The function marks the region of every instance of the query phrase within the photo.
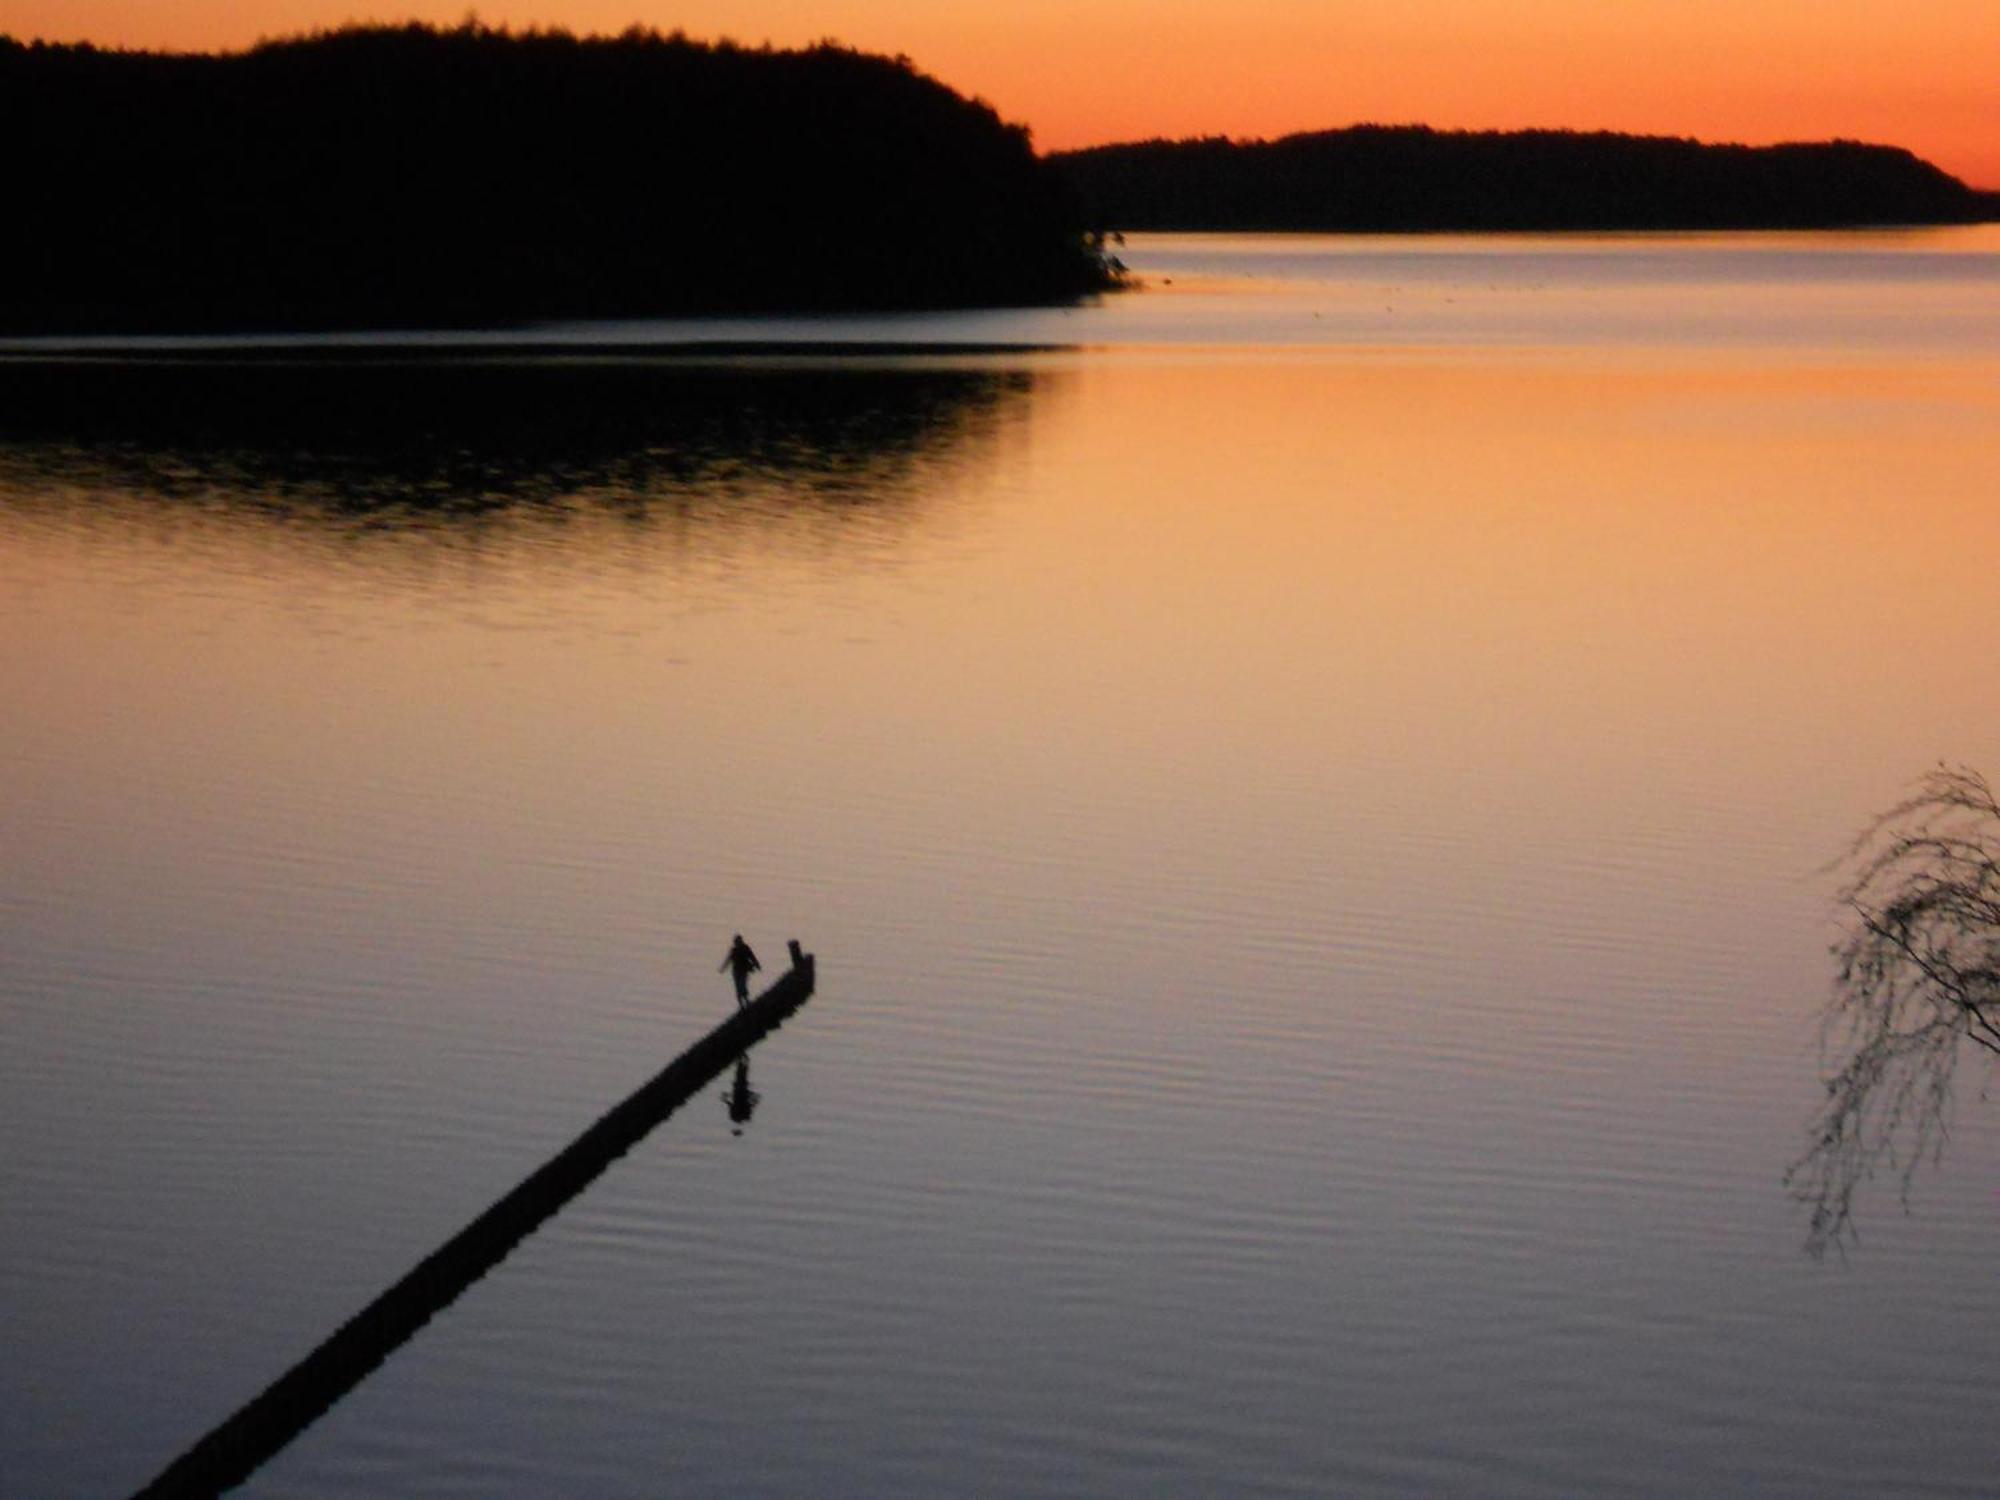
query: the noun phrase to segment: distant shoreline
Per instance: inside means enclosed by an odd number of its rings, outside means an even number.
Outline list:
[[[208,368],[514,367],[527,365],[608,368],[740,363],[854,366],[874,362],[886,367],[941,359],[1003,357],[1063,352],[1073,346],[1035,342],[696,340],[669,343],[515,342],[456,342],[413,339],[392,333],[364,342],[318,341],[308,334],[293,342],[241,342],[229,336],[193,334],[186,339],[228,338],[228,342],[174,343],[104,341],[81,348],[57,337],[41,348],[28,341],[0,340],[0,382],[11,372],[54,366],[96,368],[140,366]]]
[[[1565,131],[1439,131],[1424,126],[1361,126],[1254,141],[1211,138],[1130,142],[1055,154],[1048,158],[1067,178],[1092,222],[1114,231],[1396,233],[1470,233],[1785,230],[1908,227],[2000,221],[2000,193],[1976,190],[1902,148],[1847,141],[1751,147],[1668,137]]]
[[[35,370],[147,369],[161,379],[174,370],[573,368],[901,367],[1059,356],[1125,342],[1148,343],[1148,313],[1135,304],[1116,306],[734,315],[443,327],[0,335],[0,380],[12,398]],[[1495,268],[1525,256],[1559,281],[1572,255],[1582,264],[1621,263],[1640,278],[1662,273],[1678,285],[1681,265],[1733,265],[1735,276],[1784,276],[1794,258],[1833,265],[1849,255],[1872,265],[1884,256],[1916,262],[1968,261],[1981,276],[2000,252],[1995,225],[1930,225],[1883,229],[1490,231],[1388,234],[1315,231],[1139,231],[1122,251],[1133,261],[1124,284],[1136,291],[1189,289],[1205,275],[1196,266],[1213,248],[1230,257],[1237,274],[1259,283],[1267,256],[1288,264],[1300,257],[1322,257],[1335,275],[1340,267],[1406,267],[1387,279],[1457,273],[1424,271],[1426,265],[1458,266],[1474,285],[1490,280],[1488,271],[1466,269],[1489,255]]]
[[[1062,304],[1117,284],[1059,174],[1034,152],[1025,130],[897,59],[826,44],[802,50],[754,49],[635,29],[613,38],[498,30],[470,22],[456,28],[352,26],[226,54],[143,53],[0,40],[0,135],[35,146],[16,152],[5,191],[14,224],[35,230],[0,238],[0,335],[183,333],[506,326],[552,320]]]
[[[1978,191],[1900,148],[1845,141],[1762,147],[1573,131],[1459,132],[1366,125],[1268,140],[1151,140],[1037,156],[1026,130],[898,59],[827,44],[789,52],[634,30],[610,38],[466,25],[355,25],[220,54],[119,51],[0,38],[0,132],[35,149],[17,153],[6,200],[26,232],[0,238],[0,338],[270,337],[522,329],[549,322],[910,312],[1066,305],[1128,284],[1107,234],[1124,231],[1425,234],[1691,232],[1920,226],[2000,221],[2000,193]]]

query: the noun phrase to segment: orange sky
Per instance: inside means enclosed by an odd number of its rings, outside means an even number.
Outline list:
[[[491,0],[477,9],[485,21],[616,31],[635,21],[705,36],[795,44],[829,36],[872,50],[907,53],[924,69],[1030,125],[1044,149],[1155,135],[1269,135],[1367,120],[1478,128],[1597,127],[1757,142],[1844,136],[1903,144],[1980,186],[2000,187],[2000,0],[1464,0],[833,0]],[[455,0],[410,0],[376,9],[366,0],[0,0],[0,30],[19,36],[155,47],[216,48],[359,17],[460,19],[468,8]]]

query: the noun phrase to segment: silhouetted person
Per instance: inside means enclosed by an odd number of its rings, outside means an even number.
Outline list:
[[[743,1126],[749,1122],[761,1096],[750,1088],[747,1054],[737,1059],[732,1085],[724,1096],[733,1134],[741,1135]]]
[[[748,984],[750,974],[761,969],[761,964],[740,933],[735,935],[730,949],[718,971],[729,970],[734,981],[739,1008],[748,1003]]]

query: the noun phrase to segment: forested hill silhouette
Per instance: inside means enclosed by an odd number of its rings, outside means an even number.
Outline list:
[[[1091,221],[1114,229],[1379,231],[1722,228],[1797,228],[1979,221],[2000,218],[2000,194],[1979,192],[1903,149],[1845,141],[1760,147],[1703,144],[1689,139],[1562,131],[1470,132],[1366,125],[1264,142],[1214,138],[1111,145],[1051,156],[1076,188]]]
[[[797,52],[706,43],[634,29],[614,39],[467,26],[352,26],[224,55],[143,53],[0,39],[0,136],[13,144],[5,189],[13,232],[0,239],[0,331],[427,326],[571,316],[1045,302],[1069,299],[1105,284],[1105,272],[1059,175],[1034,153],[1026,131],[896,59],[824,44]]]

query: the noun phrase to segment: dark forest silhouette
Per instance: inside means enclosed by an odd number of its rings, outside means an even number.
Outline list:
[[[1027,133],[909,64],[828,44],[795,51],[707,43],[635,29],[613,39],[467,26],[356,26],[221,55],[128,52],[0,39],[0,136],[13,144],[6,187],[14,232],[0,241],[0,332],[425,325],[768,309],[877,308],[1063,301],[1106,285],[1107,273],[1058,174],[1034,153]]]
[[[2000,194],[1980,193],[1903,149],[1845,141],[1760,147],[1703,144],[1689,139],[1564,131],[1466,132],[1367,125],[1264,142],[1213,138],[1109,145],[1050,157],[1076,188],[1090,221],[1116,229],[1398,231],[1584,229],[1801,228],[2000,220]]]

